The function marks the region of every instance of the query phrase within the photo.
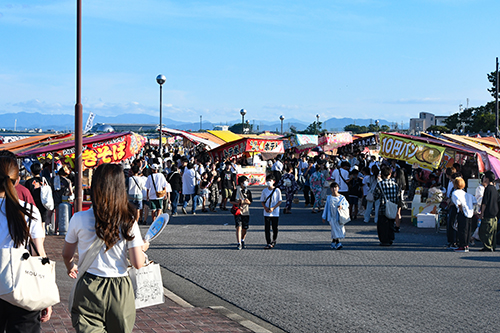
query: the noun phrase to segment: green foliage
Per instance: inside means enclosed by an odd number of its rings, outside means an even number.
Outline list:
[[[236,123],[228,128],[228,130],[234,133],[241,134],[248,134],[253,132],[253,125],[247,123],[242,126],[242,123]]]
[[[361,126],[353,124],[351,124],[344,127],[345,132],[346,131],[349,131],[355,134],[367,133],[368,132],[368,128],[365,126]]]
[[[358,134],[372,132],[378,132],[382,131],[385,132],[390,131],[390,127],[387,125],[378,126],[375,124],[371,124],[367,126],[361,126],[353,124],[351,124],[344,127],[344,130],[352,132],[354,134]]]
[[[492,72],[489,74],[487,74],[488,80],[492,85],[492,87],[486,90],[488,90],[490,93],[492,96],[494,100],[496,96],[497,87],[496,80],[496,72]]]
[[[425,130],[428,132],[433,132],[448,133],[450,132],[449,128],[445,126],[440,126],[434,125],[429,127]]]
[[[495,126],[495,102],[490,102],[483,106],[470,108],[469,108],[460,113],[456,113],[448,117],[445,121],[446,127],[450,130],[454,130],[459,131],[463,129],[466,132],[486,132],[489,130],[494,132]]]
[[[296,133],[301,134],[318,134],[322,132],[323,131],[321,126],[322,124],[322,122],[316,122],[316,121],[307,126],[309,127],[307,127],[304,131],[299,131]]]

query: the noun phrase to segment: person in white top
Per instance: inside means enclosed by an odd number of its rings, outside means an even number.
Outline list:
[[[350,166],[349,162],[345,161],[341,163],[340,168],[334,170],[331,177],[333,181],[339,184],[339,190],[338,192],[345,197],[349,197],[348,190],[349,190],[347,182],[349,179],[349,172]]]
[[[93,176],[91,189],[92,195],[92,209],[76,213],[71,219],[62,254],[68,275],[74,279],[83,274],[76,284],[73,304],[71,308],[72,323],[77,332],[103,331],[112,332],[131,332],[135,322],[135,298],[132,284],[128,274],[128,256],[132,265],[138,269],[145,265],[145,253],[150,244],[143,242],[135,215],[135,209],[128,201],[125,186],[125,178],[121,167],[116,164],[102,164],[96,170]],[[99,252],[86,272],[80,271],[74,260],[76,248],[82,261],[94,242],[101,243]]]
[[[276,244],[278,233],[278,224],[279,220],[280,206],[282,202],[282,195],[280,189],[274,186],[275,182],[274,174],[269,174],[266,178],[266,184],[267,186],[262,192],[260,200],[263,207],[264,208],[265,234],[267,244],[265,249],[272,249]],[[270,230],[272,225],[273,232],[273,238],[271,241]]]
[[[17,192],[14,185],[19,179],[19,169],[16,160],[10,157],[2,156],[0,159],[0,248],[4,249],[24,247],[30,235],[35,246],[42,257],[46,256],[43,244],[45,235],[40,214],[36,206],[26,203],[18,198]],[[39,323],[49,321],[53,309],[49,307],[41,311],[29,311],[19,307],[0,299],[0,332],[40,332],[41,327]],[[28,228],[28,217],[31,221]]]
[[[149,175],[146,183],[147,195],[147,199],[150,203],[150,208],[152,212],[152,221],[156,220],[156,217],[162,214],[163,205],[163,199],[166,194],[167,182],[164,175],[158,171],[160,167],[158,164],[152,164],[151,166],[152,174]],[[158,194],[162,194],[159,197]]]
[[[469,252],[469,246],[471,234],[470,229],[471,222],[474,212],[474,206],[477,202],[476,197],[464,191],[465,185],[465,180],[461,177],[457,177],[453,182],[455,189],[450,197],[457,210],[457,222],[458,226],[457,231],[458,247],[454,252]]]
[[[184,196],[184,200],[182,210],[184,214],[187,214],[186,208],[191,198],[194,199],[195,189],[199,179],[193,164],[189,162],[185,168],[182,175],[182,193]],[[194,202],[193,207],[194,209]]]

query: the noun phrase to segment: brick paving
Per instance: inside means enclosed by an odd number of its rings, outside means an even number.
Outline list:
[[[179,305],[169,298],[165,297],[165,303],[158,306],[149,307],[137,310],[136,321],[133,332],[142,333],[161,333],[230,332],[239,333],[252,331],[210,308],[196,307],[184,307]],[[50,259],[56,261],[56,278],[59,288],[61,299],[61,303],[54,306],[52,316],[49,322],[42,324],[42,332],[66,333],[76,331],[72,328],[70,315],[67,302],[73,281],[66,275],[66,271],[61,254],[64,240],[64,236],[47,236],[45,242],[45,249]]]

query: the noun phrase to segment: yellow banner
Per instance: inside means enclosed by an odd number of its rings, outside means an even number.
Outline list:
[[[410,164],[416,163],[427,169],[433,169],[438,168],[446,148],[439,146],[430,144],[384,133],[380,133],[380,138],[381,146],[380,151],[380,155],[385,158],[392,159],[403,160]]]

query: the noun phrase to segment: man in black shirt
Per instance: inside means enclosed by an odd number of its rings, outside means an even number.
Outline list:
[[[484,175],[482,184],[486,187],[484,193],[481,206],[481,225],[479,231],[479,235],[480,239],[483,244],[483,248],[479,251],[484,251],[491,252],[495,250],[496,246],[497,223],[498,205],[498,192],[493,184],[496,177],[492,171],[487,171]]]
[[[221,183],[222,197],[222,201],[220,207],[221,210],[227,210],[226,205],[227,201],[232,197],[233,192],[236,188],[236,174],[233,173],[231,169],[231,165],[228,160],[225,165],[225,169],[221,173]]]

